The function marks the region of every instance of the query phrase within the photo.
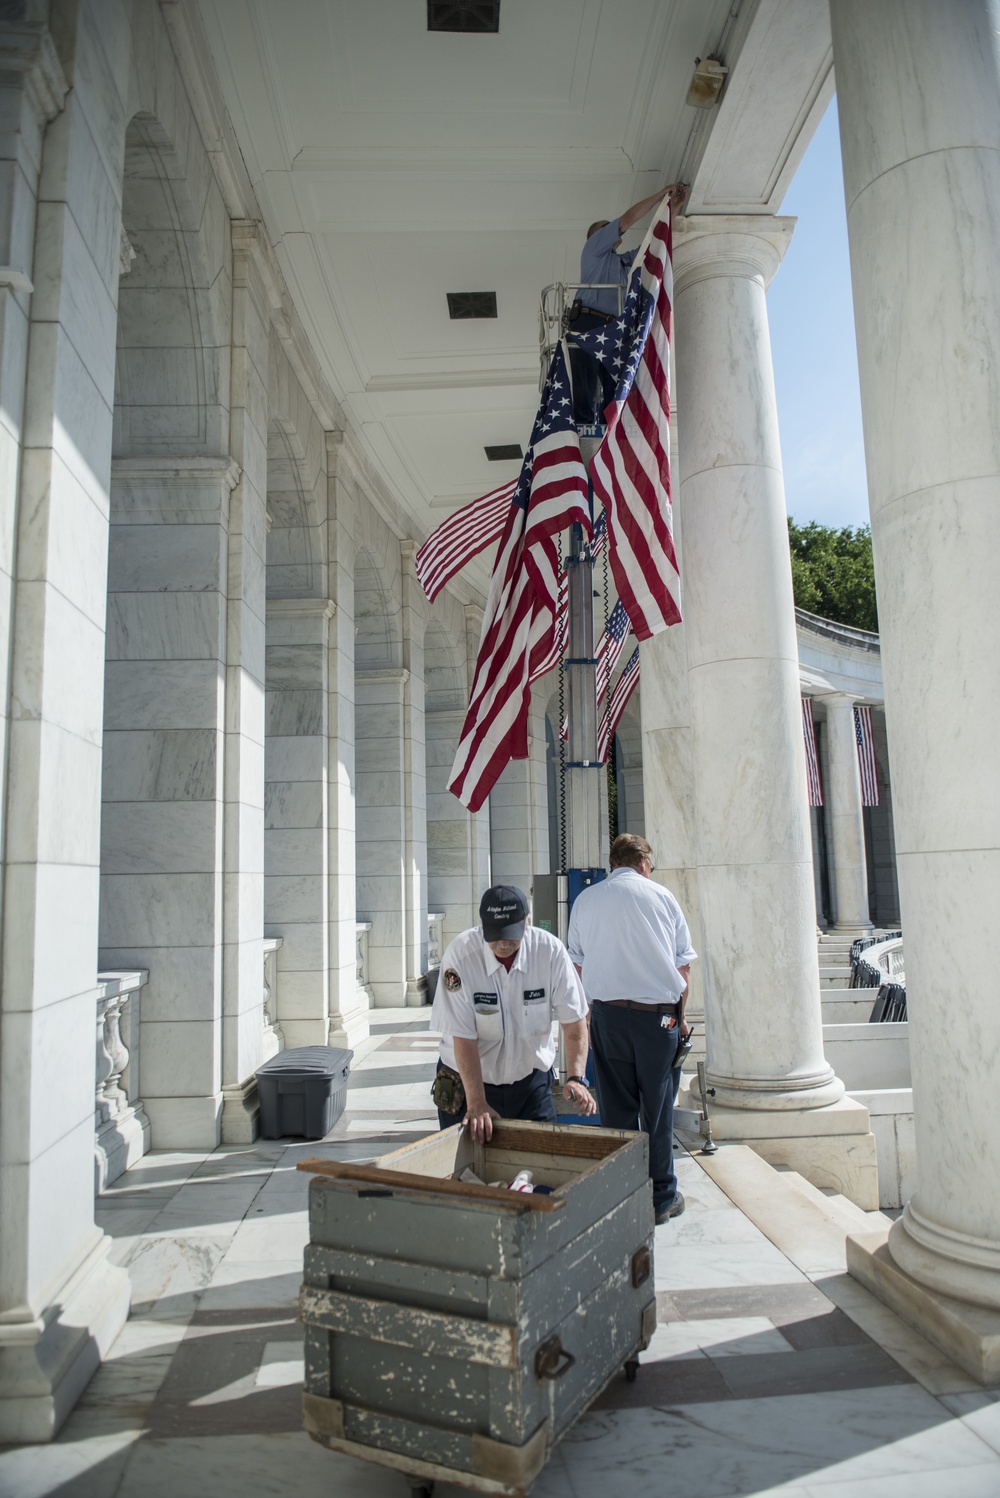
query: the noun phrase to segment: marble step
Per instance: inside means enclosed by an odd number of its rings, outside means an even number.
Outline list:
[[[797,1177],[795,1172],[775,1169],[748,1146],[722,1143],[714,1156],[692,1155],[699,1165],[755,1226],[801,1271],[811,1278],[846,1273],[846,1239],[848,1232],[875,1232],[891,1225],[880,1212],[866,1212],[841,1197],[830,1197]]]

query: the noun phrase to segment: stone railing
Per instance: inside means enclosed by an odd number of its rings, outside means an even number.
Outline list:
[[[262,1059],[266,1061],[284,1049],[284,1038],[277,1017],[277,994],[278,986],[277,953],[283,944],[282,937],[263,938],[263,1052]]]
[[[366,1007],[374,1007],[374,995],[369,983],[368,969],[369,953],[369,934],[372,929],[372,921],[357,921],[355,926],[356,934],[356,991],[361,996]]]
[[[427,967],[428,971],[440,967],[444,947],[443,932],[444,913],[428,913],[427,919],[428,925],[428,940]]]
[[[148,970],[102,972],[97,977],[95,1101],[95,1191],[99,1193],[148,1151],[150,1140],[150,1124],[140,1098],[140,994],[148,979]]]
[[[845,645],[873,653],[880,653],[880,638],[878,633],[847,626],[815,615],[796,606],[795,613],[797,625],[821,637]]]

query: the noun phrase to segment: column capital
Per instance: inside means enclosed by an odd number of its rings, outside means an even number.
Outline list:
[[[777,270],[790,242],[797,220],[792,217],[776,217],[769,215],[697,215],[677,218],[673,231],[673,261],[675,294],[700,281],[717,277],[760,280],[766,289]]]

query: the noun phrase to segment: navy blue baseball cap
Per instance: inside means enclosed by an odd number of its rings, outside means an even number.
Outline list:
[[[503,884],[490,887],[482,897],[479,909],[485,941],[519,940],[523,937],[528,913],[528,901],[523,891],[514,886]]]

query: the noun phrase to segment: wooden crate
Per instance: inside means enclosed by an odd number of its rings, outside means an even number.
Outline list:
[[[654,1331],[653,1212],[646,1136],[600,1128],[500,1121],[489,1145],[473,1144],[460,1127],[431,1136],[366,1166],[306,1160],[298,1168],[316,1173],[310,1187],[310,1236],[299,1310],[306,1329],[305,1425],[312,1435],[330,1447],[399,1469],[418,1487],[439,1478],[479,1491],[521,1498],[562,1434],[624,1365],[632,1364]],[[483,1181],[509,1181],[524,1167],[554,1194],[533,1196],[453,1180],[469,1164]]]

